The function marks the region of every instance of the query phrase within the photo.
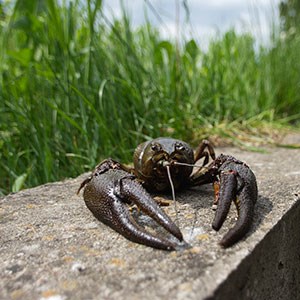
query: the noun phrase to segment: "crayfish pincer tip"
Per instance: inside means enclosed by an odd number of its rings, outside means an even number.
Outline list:
[[[235,241],[227,240],[223,238],[219,243],[220,246],[224,249],[228,248],[234,245],[238,240]]]
[[[170,222],[168,219],[168,222],[161,222],[160,225],[164,227],[175,237],[181,242],[184,242],[182,233],[181,232],[179,228],[170,220]]]

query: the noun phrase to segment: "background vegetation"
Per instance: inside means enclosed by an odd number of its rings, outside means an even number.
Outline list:
[[[148,23],[134,31],[125,10],[121,19],[110,22],[102,12],[102,0],[75,1],[39,0],[19,0],[9,4],[0,4],[0,116],[0,194],[68,177],[76,176],[92,168],[103,158],[112,157],[128,163],[136,145],[145,139],[164,135],[180,138],[195,144],[198,140],[207,136],[229,138],[235,143],[246,143],[250,136],[253,142],[264,140],[281,125],[299,126],[300,90],[300,36],[288,12],[292,1],[284,2],[281,7],[282,27],[273,26],[271,46],[255,49],[255,41],[251,34],[238,35],[233,30],[211,41],[208,51],[202,51],[195,41],[180,37],[180,47],[176,42],[162,39],[156,29]]]

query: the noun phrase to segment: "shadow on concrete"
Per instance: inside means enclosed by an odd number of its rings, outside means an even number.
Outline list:
[[[214,192],[212,186],[209,184],[204,186],[192,188],[182,191],[176,193],[176,200],[180,205],[184,205],[188,204],[190,207],[189,212],[195,216],[191,220],[191,227],[194,227],[198,220],[203,225],[203,216],[211,215],[208,219],[212,222],[215,212],[212,208],[214,197]],[[254,216],[252,225],[249,231],[241,240],[245,240],[255,232],[256,232],[260,225],[268,214],[272,211],[273,203],[266,197],[259,195],[254,211]],[[138,224],[172,240],[174,238],[151,218],[142,213],[141,211],[134,208],[131,213]],[[231,220],[221,227],[227,226],[229,230],[233,226],[237,219],[232,217],[229,212],[228,218]],[[162,197],[171,201],[172,197],[168,194]],[[172,218],[175,223],[178,216]],[[161,197],[161,194],[152,195]],[[231,208],[235,209],[234,203]],[[181,211],[179,207],[177,211]],[[184,222],[181,218],[180,222]],[[234,216],[237,216],[236,211]],[[173,205],[172,201],[170,205]]]
[[[249,231],[245,236],[243,239],[246,239],[254,233],[256,232],[260,225],[268,214],[272,211],[273,205],[273,203],[268,199],[270,198],[264,197],[259,195],[258,198],[254,211],[253,223]]]
[[[271,212],[273,208],[273,204],[272,201],[269,200],[269,198],[262,196],[259,195],[255,208],[254,215],[253,229],[255,230],[261,224],[265,217],[265,216]]]
[[[176,200],[180,203],[184,204],[188,204],[190,205],[192,209],[196,210],[203,209],[207,209],[211,208],[213,203],[214,197],[214,193],[213,188],[211,184],[207,184],[199,187],[188,188],[190,189],[178,192],[177,192],[176,196]]]

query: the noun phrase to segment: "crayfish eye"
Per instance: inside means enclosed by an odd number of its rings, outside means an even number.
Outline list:
[[[186,148],[182,143],[178,142],[176,142],[175,145],[175,150],[180,151],[185,151],[186,149]]]
[[[162,149],[161,145],[157,143],[153,143],[151,146],[151,150],[155,152],[158,152],[162,150]]]

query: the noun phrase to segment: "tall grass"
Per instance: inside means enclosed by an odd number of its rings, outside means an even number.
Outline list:
[[[236,124],[246,129],[250,126],[245,120],[252,120],[251,126],[258,127],[264,122],[272,123],[280,119],[289,117],[300,111],[300,62],[298,58],[300,47],[300,37],[286,43],[277,38],[273,42],[273,46],[255,51],[254,40],[250,34],[238,35],[232,30],[211,42],[207,52],[202,51],[194,40],[185,41],[179,49],[174,42],[162,39],[156,29],[148,23],[134,31],[125,11],[121,19],[110,22],[102,12],[102,0],[76,1],[61,1],[51,0],[41,1],[35,0],[29,1],[19,0],[1,17],[0,34],[1,47],[0,52],[0,177],[0,190],[2,194],[43,183],[77,175],[92,168],[100,160],[109,156],[129,163],[134,148],[140,142],[148,138],[166,135],[184,139],[193,143],[223,125]]]

